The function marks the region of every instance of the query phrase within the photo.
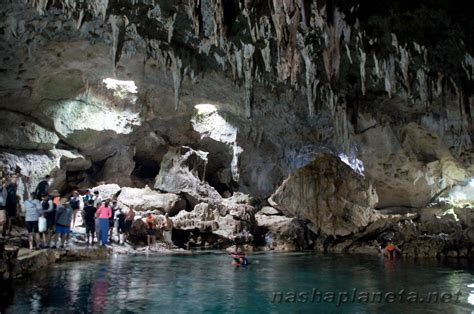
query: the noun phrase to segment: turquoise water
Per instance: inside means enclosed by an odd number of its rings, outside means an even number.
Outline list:
[[[229,313],[304,313],[309,312],[332,313],[440,313],[472,313],[474,300],[474,272],[466,266],[443,265],[436,261],[422,261],[404,260],[390,261],[377,257],[304,254],[255,254],[249,256],[250,266],[242,268],[232,266],[229,257],[220,253],[184,256],[114,256],[110,260],[67,263],[57,265],[27,280],[16,284],[6,310],[7,313],[58,312],[86,312],[127,313],[131,312],[164,313]],[[432,291],[431,303],[407,303],[407,293],[414,302],[414,291],[422,298]],[[451,293],[452,302],[459,291],[459,302],[442,303],[439,297],[436,304],[436,293]],[[391,295],[381,300],[381,295],[388,292],[399,293],[402,288],[402,300],[393,300]],[[367,296],[364,292],[369,292],[372,303],[365,303]]]

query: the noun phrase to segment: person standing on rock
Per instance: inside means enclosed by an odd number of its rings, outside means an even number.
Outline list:
[[[116,228],[116,224],[117,220],[116,217],[116,213],[118,210],[119,209],[117,200],[113,200],[111,210],[112,208],[112,215],[110,219],[109,220],[109,240],[112,244],[113,240],[114,229]]]
[[[30,198],[23,203],[23,207],[25,212],[25,221],[28,232],[29,249],[32,250],[33,248],[33,241],[35,237],[36,243],[36,248],[40,248],[40,239],[38,223],[39,217],[43,216],[43,212],[41,203],[36,197],[36,193],[34,192],[30,194]]]
[[[173,246],[172,237],[173,221],[169,218],[169,214],[167,212],[165,215],[165,219],[163,225],[163,237],[165,242],[171,247]]]
[[[49,175],[46,175],[44,179],[38,183],[38,184],[35,190],[35,194],[37,199],[40,200],[42,199],[42,195],[47,194],[48,194],[49,187],[51,182],[51,179]]]
[[[52,238],[54,234],[55,230],[55,217],[57,205],[53,201],[48,194],[44,194],[42,198],[42,202],[41,202],[43,213],[43,217],[46,218],[47,224],[47,230],[43,234],[43,244],[45,248],[50,247]],[[51,197],[56,197],[57,194],[52,194]]]
[[[85,206],[87,206],[89,201],[94,201],[94,196],[92,194],[90,189],[88,189],[84,195],[83,198],[83,204],[84,202]]]
[[[135,215],[134,208],[132,204],[129,209],[125,216],[125,220],[124,237],[123,242],[125,243],[128,238],[130,235],[131,229],[134,221]]]
[[[72,221],[71,229],[73,229],[75,228],[76,218],[77,214],[80,212],[81,206],[81,198],[78,191],[74,191],[72,196],[69,201],[69,204],[72,210],[73,210]]]
[[[93,201],[91,198],[86,204],[86,205],[83,210],[84,212],[84,216],[86,232],[86,236],[87,244],[89,244],[94,245],[95,229],[96,222],[95,221],[95,214],[97,210],[93,205]],[[89,238],[91,238],[90,242]]]
[[[155,244],[156,242],[157,227],[158,223],[157,218],[150,212],[148,212],[147,215],[146,222],[148,231],[147,232],[147,238],[148,248],[146,249],[150,250],[151,246]]]
[[[0,185],[0,226],[2,229],[2,234],[4,234],[6,229],[6,220],[7,220],[5,208],[6,201],[7,197],[6,182],[6,178],[2,178]]]
[[[115,213],[115,216],[118,223],[117,231],[118,241],[121,245],[122,244],[124,243],[125,223],[125,214],[122,208],[120,206]]]
[[[99,219],[100,237],[102,246],[104,246],[108,244],[108,238],[109,220],[112,216],[112,210],[110,206],[108,201],[106,201],[102,206],[97,209],[96,214],[96,215]]]
[[[94,194],[93,198],[94,202],[93,206],[97,208],[101,205],[102,201],[102,198],[99,191],[94,191],[93,194]]]
[[[4,235],[10,235],[12,231],[12,221],[16,218],[17,214],[18,199],[17,196],[17,176],[16,174],[11,177],[9,182],[6,186],[7,195],[6,200],[5,207],[7,219],[6,222],[6,228],[4,228]]]
[[[65,242],[69,235],[70,231],[70,227],[72,219],[73,211],[69,203],[66,201],[57,208],[55,216],[55,224],[56,236],[60,237],[60,241],[61,243],[60,248],[64,248]]]

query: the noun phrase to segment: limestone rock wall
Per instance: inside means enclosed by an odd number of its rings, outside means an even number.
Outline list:
[[[455,9],[437,1],[425,7],[422,2],[407,4],[390,1],[167,1],[80,1],[47,0],[43,1],[7,1],[1,6],[0,77],[0,149],[20,157],[26,150],[38,155],[53,149],[73,150],[91,162],[85,170],[60,170],[60,178],[75,178],[61,188],[66,191],[70,185],[90,186],[99,181],[144,187],[159,173],[163,157],[170,147],[186,146],[209,153],[206,180],[221,193],[247,192],[262,200],[270,196],[289,174],[308,164],[322,153],[334,154],[373,182],[382,208],[399,206],[422,207],[444,190],[467,181],[472,175],[473,48],[469,5]]]

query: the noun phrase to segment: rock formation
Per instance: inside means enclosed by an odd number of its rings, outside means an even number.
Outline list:
[[[167,213],[174,217],[180,210],[186,210],[186,201],[181,197],[175,194],[169,193],[161,193],[152,190],[147,187],[143,189],[123,187],[121,190],[117,200],[128,207],[133,206],[135,210],[141,211],[148,210],[158,210],[163,213]]]
[[[317,157],[314,161],[291,174],[269,199],[269,203],[289,217],[293,216],[310,221],[310,229],[317,234],[321,234],[325,236],[345,236],[359,231],[378,218],[374,209],[378,199],[374,189],[367,179],[356,173],[336,156],[323,154]]]

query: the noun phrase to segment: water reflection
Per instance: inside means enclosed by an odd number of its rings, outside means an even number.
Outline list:
[[[448,268],[436,262],[428,262],[380,259],[371,257],[323,256],[299,254],[279,255],[275,254],[253,255],[250,259],[252,264],[245,268],[231,266],[229,258],[224,253],[194,256],[165,256],[135,257],[117,256],[107,261],[61,264],[15,287],[16,294],[10,298],[7,313],[37,312],[117,312],[244,312],[248,313],[269,312],[321,311],[342,313],[383,311],[388,312],[420,312],[445,310],[450,312],[474,310],[470,303],[474,303],[474,277],[469,270]],[[338,308],[334,304],[314,303],[273,304],[272,297],[275,292],[309,292],[314,289],[323,292],[332,291],[336,292],[347,291],[397,291],[404,289],[427,293],[431,291],[454,292],[461,290],[461,304],[417,304],[393,303],[387,311],[387,304],[365,304],[361,303],[343,304]]]

